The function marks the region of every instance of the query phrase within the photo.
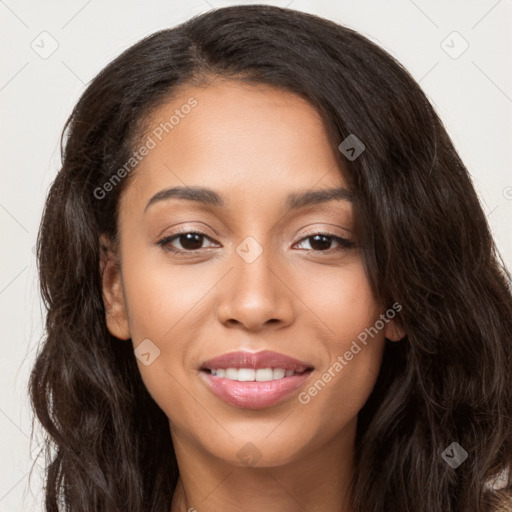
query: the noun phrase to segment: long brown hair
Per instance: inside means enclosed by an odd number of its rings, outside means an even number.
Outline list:
[[[46,329],[30,379],[29,390],[35,414],[45,430],[47,452],[46,511],[97,512],[101,511],[168,512],[179,473],[166,417],[148,393],[140,377],[131,343],[118,340],[107,331],[99,271],[100,233],[116,239],[118,199],[136,169],[106,194],[97,191],[125,165],[143,134],[144,119],[181,86],[219,76],[272,85],[305,97],[324,118],[334,149],[352,133],[367,147],[357,159],[345,159],[366,271],[375,294],[384,304],[401,303],[398,320],[408,335],[400,342],[386,345],[380,374],[371,396],[359,414],[356,444],[356,468],[352,484],[354,509],[359,512],[470,512],[495,510],[512,496],[511,475],[500,492],[489,489],[485,482],[512,466],[512,299],[509,275],[493,242],[487,222],[468,173],[442,123],[417,83],[392,56],[353,30],[307,13],[261,5],[228,7],[197,16],[179,26],[156,33],[135,44],[102,70],[86,89],[67,122],[62,137],[62,166],[50,188],[38,236],[37,253],[41,292],[47,310]],[[455,442],[467,452],[467,459],[454,470],[441,455]]]

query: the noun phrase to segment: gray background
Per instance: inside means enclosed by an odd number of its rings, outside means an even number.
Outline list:
[[[0,0],[0,35],[2,52],[0,69],[1,147],[0,229],[2,242],[0,273],[0,390],[0,512],[42,511],[41,468],[36,464],[31,482],[27,476],[41,438],[39,433],[30,444],[31,413],[27,398],[27,378],[42,331],[42,310],[37,287],[37,276],[33,251],[45,196],[59,166],[59,136],[65,121],[86,85],[109,61],[145,35],[174,25],[210,8],[243,3],[266,3],[315,13],[354,28],[398,58],[421,85],[441,117],[472,176],[500,251],[508,267],[512,269],[512,237],[508,220],[512,215],[511,127],[512,93],[510,52],[512,0],[435,0],[394,0],[383,2],[378,0],[235,2],[216,0],[139,2],[114,0],[28,1]]]

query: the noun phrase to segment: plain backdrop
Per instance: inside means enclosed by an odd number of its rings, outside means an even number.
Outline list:
[[[41,466],[38,462],[29,481],[29,472],[41,437],[37,430],[32,444],[30,438],[32,416],[27,396],[27,381],[37,345],[42,333],[43,315],[37,284],[37,272],[33,250],[45,197],[60,165],[59,144],[60,132],[71,110],[88,83],[104,66],[125,49],[152,32],[178,24],[196,14],[218,7],[240,3],[265,3],[314,13],[353,28],[381,46],[403,63],[424,90],[442,119],[473,179],[500,251],[508,267],[512,269],[512,237],[509,222],[512,216],[511,126],[512,84],[510,55],[512,0],[392,0],[383,2],[378,0],[288,0],[268,2],[228,2],[220,0],[163,0],[144,2],[113,0],[86,0],[52,1],[0,0],[0,35],[2,52],[0,63],[1,147],[0,226],[1,230],[0,301],[0,512],[42,511]]]

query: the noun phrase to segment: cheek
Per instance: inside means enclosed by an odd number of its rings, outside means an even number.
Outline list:
[[[328,273],[325,268],[313,269],[308,270],[308,279],[302,282],[301,286],[296,293],[301,297],[309,310],[309,314],[318,318],[321,322],[329,344],[333,346],[338,345],[341,350],[347,341],[355,338],[368,326],[373,325],[381,312],[379,306],[376,302],[365,273],[362,260],[354,258],[351,262],[336,269],[329,269]]]
[[[308,306],[320,316],[324,327],[323,348],[328,355],[326,364],[317,373],[316,377],[305,390],[300,399],[305,408],[310,408],[308,418],[321,417],[334,428],[338,428],[350,418],[355,416],[365,403],[375,384],[380,368],[385,341],[383,329],[376,329],[375,324],[383,312],[375,300],[364,270],[362,263],[355,263],[333,274],[330,280],[323,279],[324,287],[309,295]]]
[[[174,403],[179,395],[179,383],[185,380],[184,362],[188,351],[187,337],[182,335],[190,313],[205,294],[207,283],[199,284],[192,279],[190,270],[184,266],[174,267],[165,264],[159,249],[138,248],[140,241],[131,241],[128,234],[125,238],[125,245],[131,249],[124,252],[122,269],[124,290],[131,336],[135,353],[150,353],[149,357],[137,357],[137,363],[145,386],[150,394],[161,407],[165,404]]]
[[[201,271],[197,265],[172,265],[166,263],[165,253],[159,248],[149,250],[131,251],[123,261],[123,284],[127,301],[132,338],[136,344],[146,338],[151,338],[159,345],[174,337],[174,333],[181,330],[183,326],[198,308],[208,291],[215,282],[214,276],[201,274],[201,279],[196,278]]]

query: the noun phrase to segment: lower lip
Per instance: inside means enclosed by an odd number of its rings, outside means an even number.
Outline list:
[[[235,407],[247,409],[262,409],[279,403],[289,396],[306,381],[312,372],[310,371],[276,380],[260,382],[255,381],[247,382],[232,380],[211,375],[210,372],[202,370],[201,374],[212,392],[227,403]]]

